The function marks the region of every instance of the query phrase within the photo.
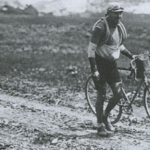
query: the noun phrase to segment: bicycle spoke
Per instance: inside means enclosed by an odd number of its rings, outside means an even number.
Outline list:
[[[90,80],[89,83],[89,87],[91,87],[94,91],[95,87],[95,86],[92,80]]]

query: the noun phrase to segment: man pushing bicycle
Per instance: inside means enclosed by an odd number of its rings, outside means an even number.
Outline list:
[[[98,125],[97,127],[97,131],[98,135],[103,136],[108,136],[112,134],[115,129],[114,128],[111,124],[108,118],[110,112],[116,105],[119,101],[122,96],[121,87],[121,79],[118,71],[117,66],[116,60],[120,57],[120,52],[131,59],[135,58],[134,57],[125,47],[123,44],[124,40],[127,38],[127,34],[126,30],[124,26],[120,20],[122,18],[122,14],[124,10],[123,8],[117,5],[111,5],[107,10],[105,17],[103,17],[95,23],[93,27],[93,31],[90,43],[89,42],[88,52],[88,56],[90,64],[94,82],[96,87],[97,93],[96,109],[97,121]],[[105,110],[103,112],[103,106],[106,96],[106,83],[108,83],[111,88],[113,92],[113,97],[110,99],[108,104]]]

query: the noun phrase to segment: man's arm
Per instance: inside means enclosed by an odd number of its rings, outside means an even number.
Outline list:
[[[120,48],[121,53],[131,59],[133,59],[133,55],[130,51],[126,49],[124,45],[121,45]]]
[[[97,46],[97,45],[91,42],[89,43],[88,52],[88,56],[91,68],[91,72],[94,73],[97,69],[96,68],[95,57],[95,53]]]
[[[95,52],[101,36],[102,34],[102,32],[100,28],[96,27],[94,31],[93,32],[90,43],[89,42],[88,52],[88,56],[91,68],[91,72],[93,73],[96,72],[97,68],[96,70],[95,56]]]

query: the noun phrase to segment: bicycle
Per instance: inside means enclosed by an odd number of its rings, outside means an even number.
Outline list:
[[[130,67],[127,68],[123,67],[118,68],[118,69],[120,73],[123,71],[126,77],[126,78],[130,80],[131,78],[138,83],[136,90],[134,91],[129,90],[128,92],[126,91],[124,86],[122,86],[122,89],[123,97],[111,112],[109,116],[111,123],[113,124],[117,123],[120,119],[122,115],[122,113],[124,113],[128,115],[132,115],[133,113],[133,103],[135,103],[135,100],[138,94],[142,94],[140,92],[142,87],[143,87],[142,91],[143,97],[141,103],[142,107],[145,109],[149,119],[150,117],[150,94],[149,81],[147,76],[145,73],[144,76],[139,80],[141,81],[137,81],[138,79],[136,78],[137,74],[137,69],[136,65],[134,65],[137,59],[139,59],[139,56],[136,57],[136,58],[130,61]],[[96,92],[94,83],[92,77],[92,75],[89,75],[88,79],[86,80],[85,89],[85,93],[86,99],[90,108],[95,115],[96,115],[95,105],[96,101]],[[104,108],[106,107],[110,98],[113,94],[110,87],[107,84],[106,93],[106,99],[104,103]],[[131,83],[129,80],[128,84]],[[128,76],[127,74],[128,71]]]

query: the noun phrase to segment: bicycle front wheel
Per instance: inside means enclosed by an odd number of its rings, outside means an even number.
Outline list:
[[[94,81],[93,83],[92,75],[90,75],[87,80],[86,82],[85,89],[85,93],[86,99],[90,108],[92,112],[96,115],[96,111],[95,106],[97,98],[97,90],[95,88]],[[116,105],[110,113],[109,117],[112,124],[115,124],[116,123],[120,120],[122,112],[122,108],[123,107]],[[104,103],[104,111],[105,109],[106,108],[109,101],[109,100],[113,95],[111,88],[107,85],[106,92],[106,99]]]
[[[144,93],[144,103],[147,115],[148,115],[148,118],[150,118],[150,92],[149,88],[145,88]]]

